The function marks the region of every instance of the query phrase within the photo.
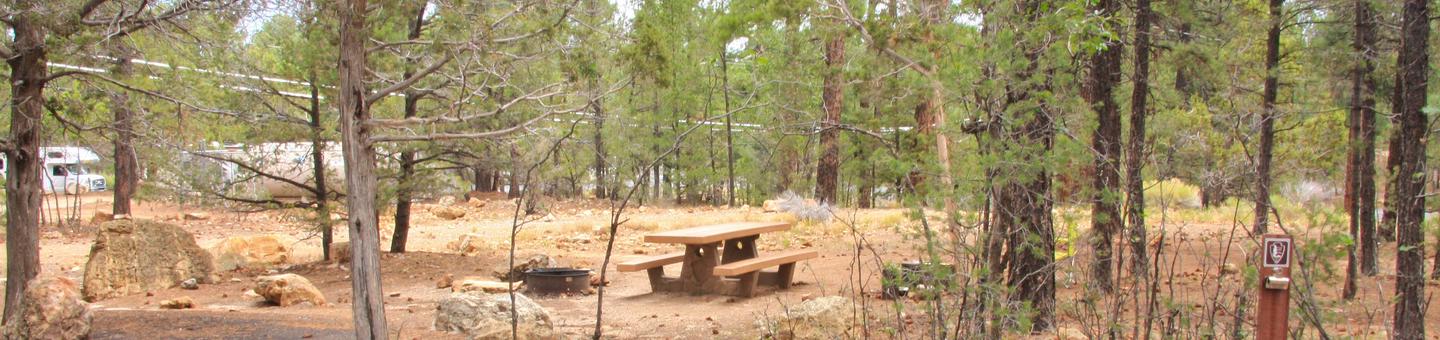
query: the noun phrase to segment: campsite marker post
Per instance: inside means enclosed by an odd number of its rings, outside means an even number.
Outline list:
[[[1291,236],[1286,235],[1271,234],[1263,236],[1263,245],[1261,249],[1261,267],[1259,271],[1261,283],[1259,291],[1259,304],[1257,316],[1257,330],[1256,338],[1260,340],[1278,339],[1286,339],[1288,335],[1288,320],[1290,289],[1290,267],[1293,262],[1294,246]]]

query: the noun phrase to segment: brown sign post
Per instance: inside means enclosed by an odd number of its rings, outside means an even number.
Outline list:
[[[1290,289],[1290,271],[1295,251],[1292,239],[1289,235],[1268,234],[1263,236],[1263,242],[1261,250],[1261,258],[1259,300],[1256,340],[1286,339],[1288,334],[1288,320]]]

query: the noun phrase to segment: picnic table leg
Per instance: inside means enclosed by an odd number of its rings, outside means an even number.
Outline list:
[[[659,292],[668,290],[668,289],[664,275],[664,270],[663,266],[656,266],[658,267],[649,268],[647,271],[649,277],[649,281],[653,292]]]
[[[757,257],[758,253],[755,245],[758,235],[754,235],[745,237],[727,240],[725,242],[723,256],[721,263],[724,264]]]
[[[695,293],[704,293],[706,289],[710,289],[717,283],[713,273],[714,267],[718,265],[718,250],[719,242],[701,245],[686,245],[686,252],[681,275],[682,283],[682,289]]]
[[[779,266],[775,284],[778,289],[786,289],[790,288],[792,282],[794,271],[795,263],[790,263],[786,264],[783,264]]]
[[[738,276],[739,280],[735,287],[734,295],[741,297],[749,298],[754,296],[756,285],[757,287],[759,276],[759,271],[755,271]]]

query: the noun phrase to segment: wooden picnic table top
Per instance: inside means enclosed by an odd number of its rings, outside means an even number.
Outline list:
[[[738,222],[701,226],[660,232],[646,235],[644,241],[650,243],[675,243],[696,245],[714,243],[736,238],[758,235],[764,233],[791,229],[792,223],[786,222]]]

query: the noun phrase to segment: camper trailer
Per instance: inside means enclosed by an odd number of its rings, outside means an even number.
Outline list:
[[[63,192],[69,194],[75,194],[94,191],[104,191],[108,188],[104,177],[90,172],[90,165],[100,160],[99,155],[87,148],[81,147],[65,146],[63,147],[41,147],[39,151],[42,156],[42,170],[41,185],[44,192],[49,193]],[[8,166],[5,159],[0,158],[0,174],[4,174]]]

